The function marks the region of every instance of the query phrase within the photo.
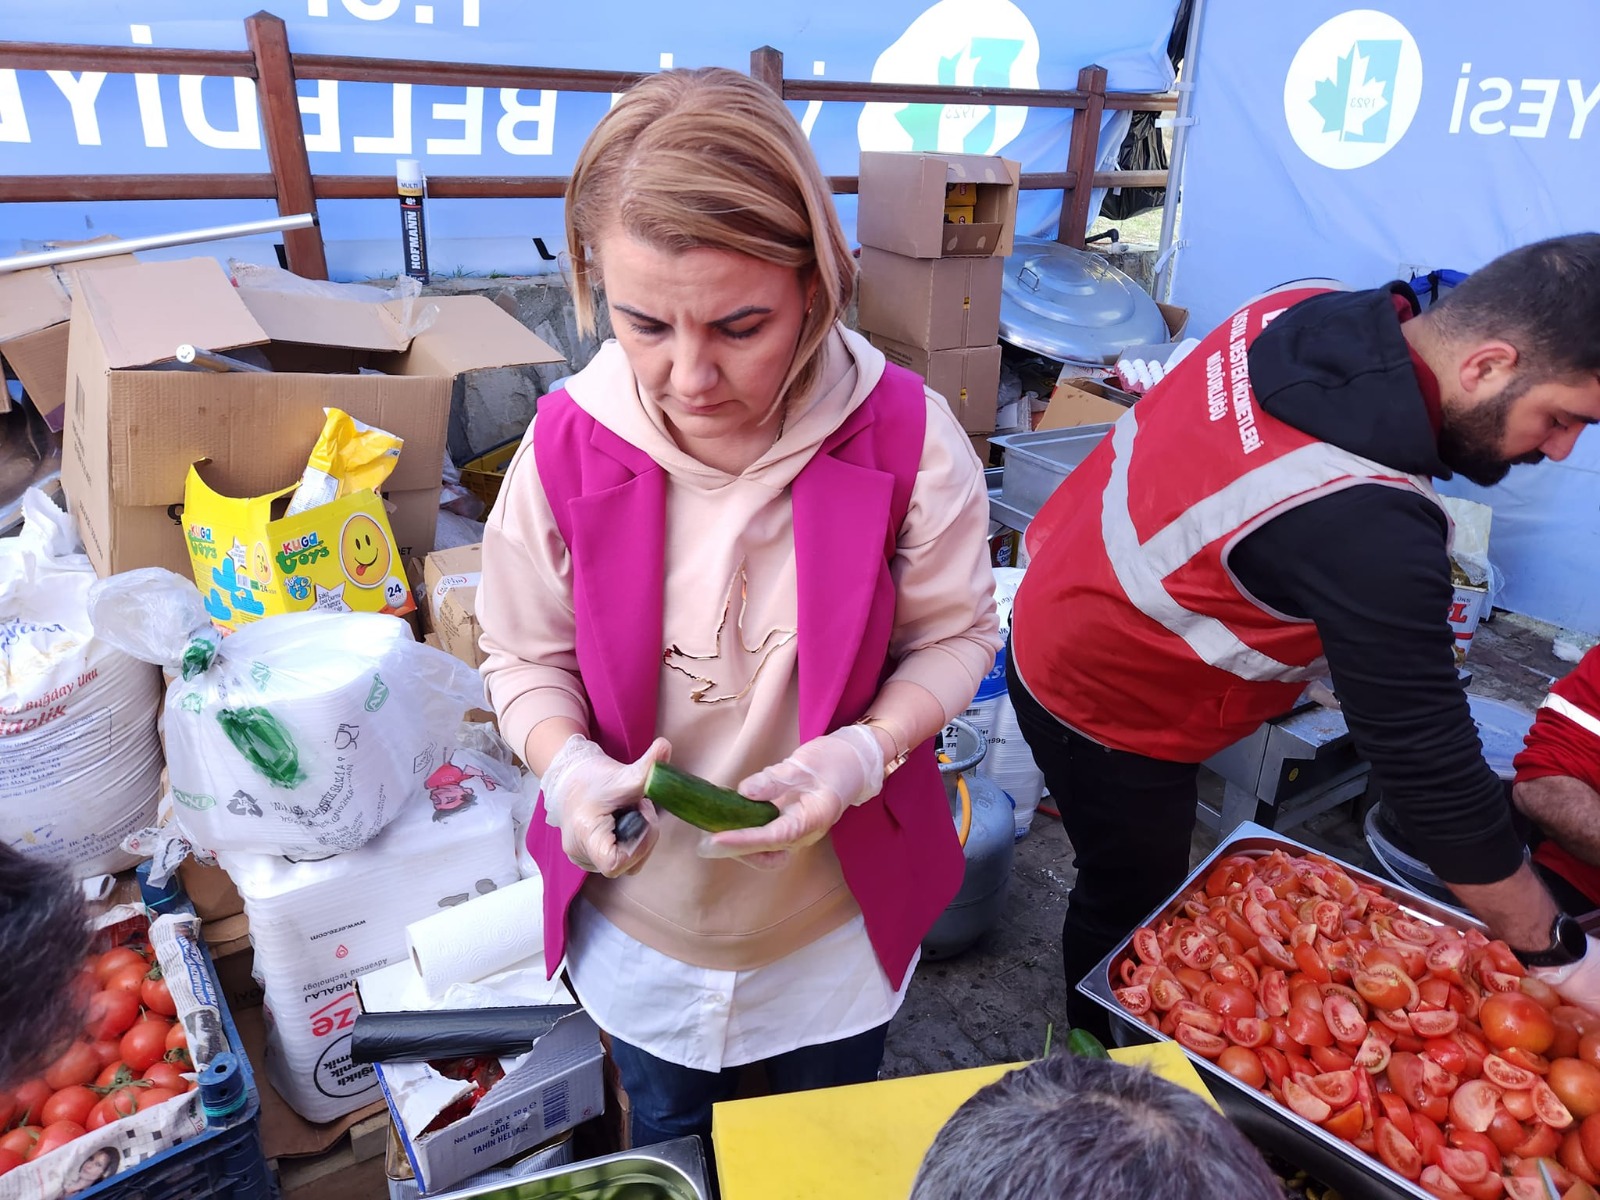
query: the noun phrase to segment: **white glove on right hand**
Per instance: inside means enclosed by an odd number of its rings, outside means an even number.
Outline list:
[[[638,760],[629,764],[620,763],[605,754],[598,744],[576,733],[558,750],[541,778],[547,824],[561,829],[563,851],[580,868],[612,878],[637,870],[647,858],[659,834],[655,808],[643,795],[644,783],[652,764],[669,759],[670,743],[658,737]],[[627,808],[637,808],[648,824],[643,834],[625,846],[619,845],[615,833],[615,814]]]
[[[1554,988],[1567,1003],[1600,1013],[1600,944],[1592,934],[1587,937],[1588,947],[1583,957],[1576,962],[1561,967],[1547,968],[1532,968],[1529,973]]]

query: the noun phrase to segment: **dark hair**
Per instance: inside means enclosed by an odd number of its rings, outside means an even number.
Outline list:
[[[0,845],[0,983],[0,1087],[13,1085],[45,1068],[81,1030],[87,997],[73,987],[90,945],[87,912],[80,883],[67,871],[43,859],[26,857],[4,842]]]
[[[1455,340],[1501,338],[1517,348],[1523,369],[1535,380],[1581,375],[1600,376],[1600,233],[1579,233],[1549,239],[1512,250],[1475,271],[1428,309],[1427,317],[1445,337]]]
[[[1200,1097],[1145,1070],[1106,1060],[1057,1054],[1000,1078],[964,1103],[939,1132],[918,1171],[910,1200],[1045,1200],[1057,1197],[1093,1197],[1097,1200],[1144,1200],[1161,1194],[1192,1200],[1281,1200],[1282,1190],[1264,1161],[1242,1135]]]

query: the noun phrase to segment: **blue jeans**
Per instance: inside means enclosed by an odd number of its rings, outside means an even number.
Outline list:
[[[713,1104],[731,1100],[737,1091],[741,1066],[712,1072],[671,1064],[623,1041],[612,1038],[613,1056],[631,1104],[631,1137],[634,1146],[640,1147],[689,1135],[699,1135],[705,1150],[709,1177],[715,1182],[715,1165],[710,1138]],[[875,1081],[882,1063],[888,1024],[849,1038],[800,1048],[762,1061],[772,1093],[783,1093]]]

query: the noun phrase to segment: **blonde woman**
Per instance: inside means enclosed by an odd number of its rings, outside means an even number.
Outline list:
[[[944,402],[839,322],[853,295],[854,264],[824,180],[797,123],[771,91],[730,70],[662,72],[626,93],[592,132],[567,192],[567,236],[577,317],[587,331],[604,302],[615,334],[563,390],[544,398],[487,524],[480,600],[486,682],[503,731],[544,783],[528,842],[545,878],[545,956],[552,972],[564,959],[578,997],[612,1038],[639,1144],[709,1131],[711,1104],[733,1095],[738,1067],[759,1061],[776,1091],[873,1080],[924,934],[961,884],[962,863],[930,739],[968,703],[998,648],[981,465]],[[677,766],[779,807],[769,826],[708,836],[641,800],[647,768],[669,755]],[[637,806],[649,824],[643,836],[619,845],[614,815]]]

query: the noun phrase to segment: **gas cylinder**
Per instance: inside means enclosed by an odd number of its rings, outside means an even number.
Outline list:
[[[964,875],[961,889],[922,941],[923,956],[931,961],[952,957],[967,949],[997,923],[1008,893],[1015,845],[1013,806],[1009,797],[993,781],[974,772],[987,751],[987,740],[982,732],[965,720],[955,719],[941,733],[939,767],[951,813],[958,834],[964,833]]]

